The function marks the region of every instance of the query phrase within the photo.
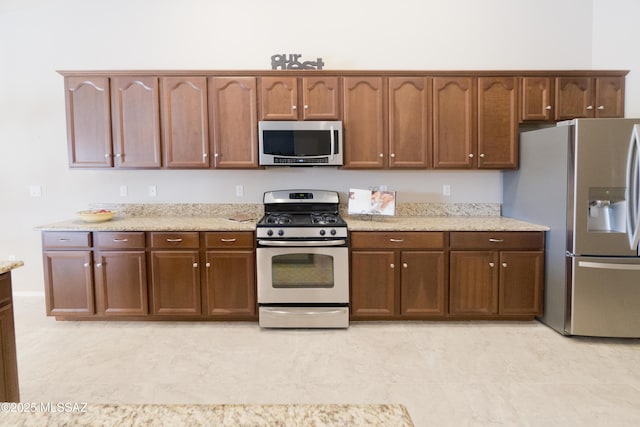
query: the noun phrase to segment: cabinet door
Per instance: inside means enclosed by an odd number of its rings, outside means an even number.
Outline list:
[[[400,306],[400,315],[425,317],[434,316],[442,316],[446,314],[446,308],[445,304],[446,298],[445,287],[447,275],[445,268],[445,257],[444,252],[424,251],[403,251],[401,255]]]
[[[209,79],[209,106],[211,117],[211,128],[213,140],[214,168],[258,168],[257,105],[256,95],[257,91],[256,79],[252,77],[214,77]]]
[[[391,77],[389,83],[389,168],[428,168],[431,163],[431,78],[411,78]]]
[[[522,77],[522,104],[521,119],[524,121],[546,121],[553,120],[554,116],[554,104],[555,100],[553,87],[554,79],[547,77]]]
[[[146,260],[144,251],[103,251],[96,254],[95,275],[97,308],[99,313],[108,316],[148,315],[147,281],[146,274]]]
[[[477,167],[485,169],[512,169],[518,166],[518,80],[514,77],[480,77],[478,81],[478,113],[477,136],[478,152]]]
[[[505,251],[500,254],[500,282],[499,315],[542,315],[542,306],[544,275],[544,253],[540,251]]]
[[[56,316],[83,316],[95,314],[92,256],[92,251],[44,251],[45,292],[47,305],[47,315]]]
[[[450,251],[450,315],[493,315],[497,313],[498,305],[498,253],[490,251]]]
[[[384,92],[383,79],[379,77],[344,77],[343,82],[344,137],[344,152],[345,156],[344,163],[344,168],[383,168],[386,164],[386,144],[385,129]]]
[[[353,318],[392,318],[396,311],[396,279],[397,275],[396,260],[396,255],[394,251],[353,251],[351,255],[351,313]]]
[[[302,80],[302,116],[303,120],[340,120],[340,98],[339,81],[338,77],[304,77]]]
[[[298,110],[297,101],[298,97],[297,86],[297,77],[261,77],[260,104],[260,114],[261,120],[298,120]]]
[[[140,77],[120,76],[111,78],[111,90],[113,130],[113,143],[115,154],[115,166],[126,168],[157,168],[161,166],[161,162],[158,77]]]
[[[15,334],[11,279],[11,272],[0,274],[0,402],[20,402]]]
[[[201,303],[199,253],[196,249],[187,251],[151,251],[151,266],[152,314],[167,315],[201,315]]]
[[[594,105],[595,111],[596,118],[624,118],[624,103],[625,81],[625,77],[599,77],[595,79],[595,101]]]
[[[206,313],[210,315],[231,318],[235,317],[250,318],[256,315],[255,278],[255,255],[253,250],[245,251],[207,251],[206,256],[206,280],[205,284],[206,298]]]
[[[469,77],[439,77],[433,79],[434,84],[433,95],[433,124],[434,128],[433,155],[434,168],[471,168],[475,165],[476,147],[475,129],[476,79]]]
[[[162,82],[162,124],[164,148],[164,165],[168,168],[209,168],[209,142],[206,77],[163,77]]]
[[[65,77],[65,87],[66,113],[69,163],[69,167],[109,167],[113,166],[111,127],[111,119],[109,81],[108,77]]]
[[[555,116],[555,120],[564,120],[576,118],[594,117],[592,77],[560,77],[555,79],[556,98],[555,103],[556,107]]]

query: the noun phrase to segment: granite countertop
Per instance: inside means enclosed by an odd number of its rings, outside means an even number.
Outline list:
[[[36,230],[47,231],[255,231],[256,223],[263,215],[262,204],[133,204],[108,206],[118,212],[112,220],[99,223],[87,223],[78,218],[37,226]],[[547,231],[548,227],[519,220],[500,216],[500,207],[496,204],[478,204],[407,203],[399,205],[396,211],[397,216],[373,216],[349,215],[343,205],[341,213],[351,231]]]
[[[23,261],[16,260],[8,261],[0,260],[0,274],[2,274],[10,271],[16,268],[20,267],[24,265]]]

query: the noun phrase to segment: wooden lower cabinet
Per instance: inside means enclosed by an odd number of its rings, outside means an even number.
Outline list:
[[[204,311],[205,315],[225,319],[232,319],[253,320],[257,318],[256,283],[255,270],[255,238],[253,232],[204,232],[205,262],[203,292]]]
[[[351,318],[355,320],[364,319],[395,319],[410,318],[415,319],[441,317],[446,314],[446,285],[447,273],[444,247],[445,237],[442,232],[352,232],[351,270]]]
[[[5,402],[20,402],[19,389],[17,359],[15,335],[11,280],[11,272],[0,274],[0,382],[0,401]]]
[[[450,288],[449,311],[451,316],[477,316],[534,317],[542,314],[542,303],[544,279],[544,232],[452,232],[450,239]]]
[[[199,264],[199,250],[152,250],[150,255],[151,261],[151,274],[152,314],[161,315],[201,315],[200,269]]]
[[[96,248],[94,272],[95,276],[96,300],[97,313],[106,316],[126,316],[147,315],[149,311],[148,303],[145,240],[145,232],[95,232],[94,239]]]

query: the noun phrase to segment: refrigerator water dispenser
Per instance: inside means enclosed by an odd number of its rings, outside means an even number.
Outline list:
[[[625,188],[589,188],[588,232],[613,232],[626,233],[626,211]]]

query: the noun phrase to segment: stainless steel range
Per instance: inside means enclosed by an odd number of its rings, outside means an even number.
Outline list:
[[[349,323],[349,281],[347,224],[338,214],[339,197],[337,192],[320,190],[278,190],[264,193],[264,217],[257,223],[257,284],[260,327],[291,328],[347,328]]]

